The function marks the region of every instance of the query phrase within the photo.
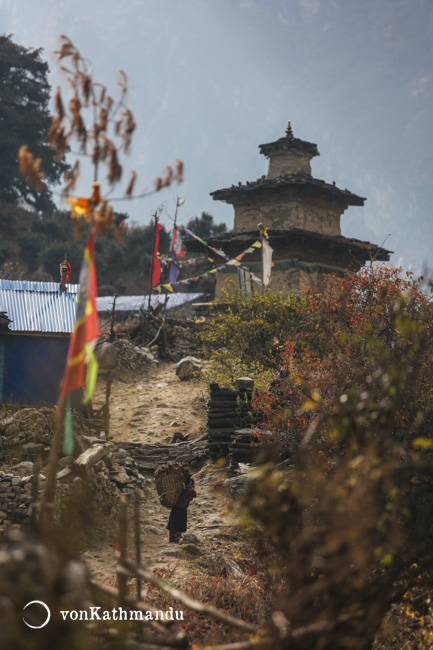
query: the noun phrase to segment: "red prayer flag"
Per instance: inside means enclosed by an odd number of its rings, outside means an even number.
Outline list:
[[[175,254],[176,258],[181,258],[186,254],[183,250],[182,243],[181,228],[174,226],[173,233],[171,252]]]
[[[96,271],[94,260],[94,245],[95,233],[92,228],[85,250],[79,279],[80,285],[77,303],[76,319],[69,347],[64,378],[61,387],[60,399],[64,398],[67,394],[83,386],[85,375],[86,347],[98,337],[100,333],[98,315],[96,305],[97,288]]]
[[[158,284],[161,274],[161,268],[159,260],[157,256],[158,255],[159,239],[159,232],[164,228],[159,223],[155,223],[155,238],[153,254],[153,261],[152,284],[152,289]]]

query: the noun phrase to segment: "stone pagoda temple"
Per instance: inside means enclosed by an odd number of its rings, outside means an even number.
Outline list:
[[[311,176],[311,159],[319,154],[317,145],[294,137],[291,126],[289,122],[284,136],[273,142],[260,145],[259,150],[269,161],[268,174],[254,181],[211,192],[212,198],[234,205],[234,228],[232,232],[217,236],[208,241],[209,245],[223,251],[231,258],[238,256],[259,238],[258,224],[262,223],[268,230],[268,241],[274,252],[270,288],[273,292],[282,290],[285,294],[294,293],[311,286],[319,290],[328,273],[341,273],[346,269],[357,270],[369,260],[387,261],[391,252],[372,243],[342,236],[340,222],[342,214],[350,206],[363,206],[366,199]],[[236,267],[229,266],[217,275],[217,296],[224,285],[239,286]],[[242,258],[242,264],[261,277],[261,252],[259,248]],[[196,240],[188,239],[186,243],[189,251],[203,250],[203,246]],[[225,282],[230,276],[232,283]]]

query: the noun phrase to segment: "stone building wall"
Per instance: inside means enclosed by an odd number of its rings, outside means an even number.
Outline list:
[[[309,199],[302,203],[297,200],[281,200],[262,204],[256,203],[255,206],[245,205],[235,205],[234,228],[235,232],[251,231],[257,229],[257,223],[262,222],[270,229],[282,230],[297,228],[329,235],[341,235],[340,219],[345,207],[336,203],[331,204],[315,199]]]
[[[302,290],[313,287],[319,292],[330,274],[335,273],[341,273],[341,269],[337,267],[327,267],[320,265],[314,263],[310,264],[291,259],[292,260],[282,260],[293,267],[282,270],[278,269],[273,269],[270,283],[268,287],[274,293],[282,292],[284,296],[293,295],[298,295]],[[222,297],[224,290],[231,294],[239,289],[239,285],[237,272],[224,273],[220,271],[216,278],[216,298]],[[253,291],[260,292],[260,286],[253,282]],[[261,278],[261,271],[253,269],[254,273]]]
[[[285,174],[306,174],[311,175],[311,154],[293,149],[290,153],[283,151],[273,153],[269,160],[268,172],[267,177],[270,178],[275,178]]]

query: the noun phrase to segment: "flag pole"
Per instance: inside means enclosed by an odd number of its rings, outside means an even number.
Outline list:
[[[263,223],[260,222],[257,226],[259,230],[260,234],[261,250],[261,280],[262,278],[261,295],[265,294],[264,293],[264,249],[263,245],[264,233],[264,228]]]
[[[156,231],[158,220],[159,220],[157,212],[152,215],[155,220],[154,227],[154,231],[152,247],[152,259],[150,272],[149,283],[148,309],[148,312],[150,312],[151,299],[152,291],[152,283],[154,267],[154,250],[156,238]]]

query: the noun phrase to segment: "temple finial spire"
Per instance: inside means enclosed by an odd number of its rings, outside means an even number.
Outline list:
[[[286,135],[290,137],[293,137],[293,133],[291,123],[291,122],[289,119],[286,129]]]

